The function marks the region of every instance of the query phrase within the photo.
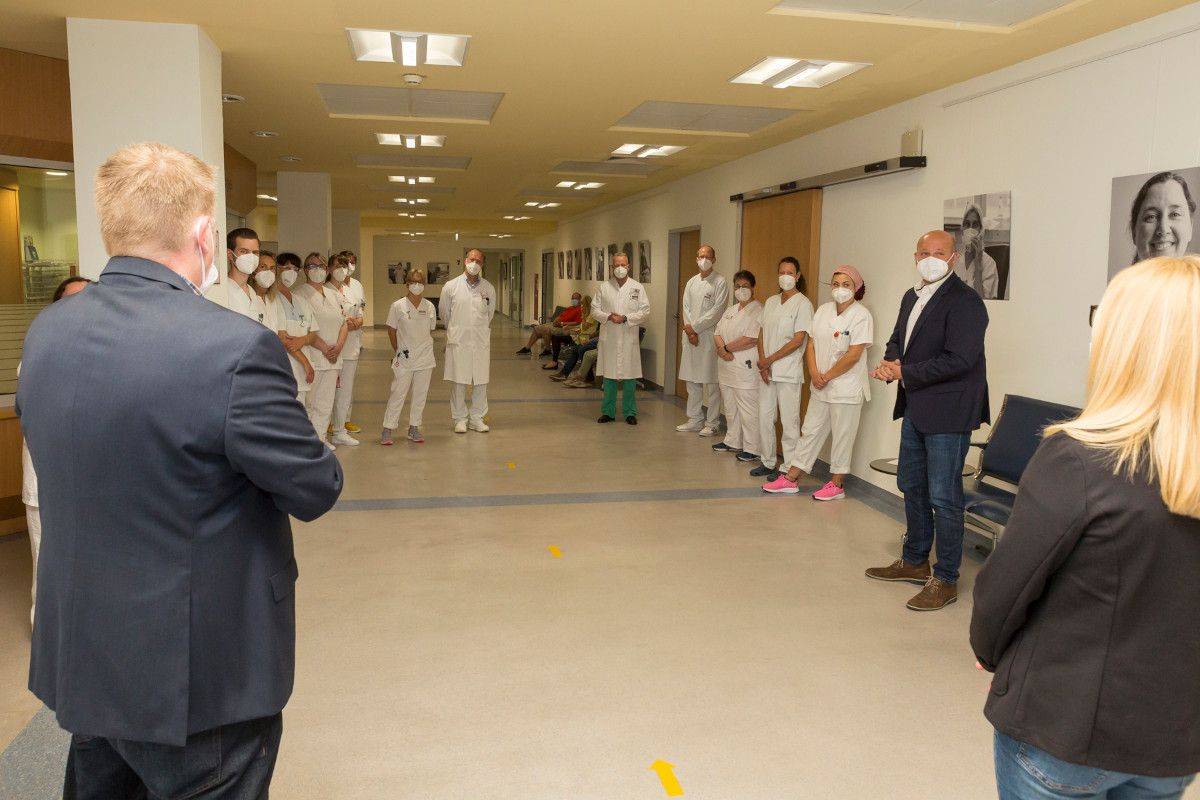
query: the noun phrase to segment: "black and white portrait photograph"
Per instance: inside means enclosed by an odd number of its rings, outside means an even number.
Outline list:
[[[567,280],[575,280],[574,267],[574,254],[572,250],[568,250],[566,253],[566,276]]]
[[[622,248],[622,252],[626,255],[630,274],[631,277],[635,275],[636,264],[634,257],[633,244],[630,242],[625,242]]]
[[[558,269],[558,274],[559,280],[565,280],[565,256],[564,252],[560,251],[557,253]]]
[[[427,262],[426,279],[426,283],[430,285],[443,284],[450,279],[449,270],[451,265],[447,262]]]
[[[411,267],[411,262],[399,261],[395,262],[390,262],[388,266],[388,280],[390,284],[403,285],[407,284],[407,275]]]
[[[576,268],[576,278],[583,281],[585,272],[584,268],[583,253],[583,249],[575,249],[574,252]]]
[[[605,249],[603,245],[597,245],[594,252],[595,274],[596,281],[605,281]]]
[[[1193,241],[1193,223],[1196,209],[1195,192],[1200,186],[1200,166],[1117,178],[1113,179],[1110,218],[1110,238],[1108,276],[1109,281],[1122,269],[1140,261],[1159,256],[1176,256],[1200,250],[1200,240]]]
[[[1009,295],[1011,224],[1011,192],[1000,192],[951,199],[944,202],[944,230],[954,236],[958,258],[954,269],[957,275],[986,300],[1007,300]]]
[[[639,240],[638,245],[638,280],[640,283],[647,284],[651,282],[651,244],[649,240]]]
[[[594,272],[592,257],[593,259],[592,248],[588,247],[583,249],[583,262],[585,265],[586,280],[592,281]]]
[[[608,257],[607,261],[609,270],[608,274],[611,278],[611,271],[615,255],[619,252],[618,246],[614,243],[608,245]]]

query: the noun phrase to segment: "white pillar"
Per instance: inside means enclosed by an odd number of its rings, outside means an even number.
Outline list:
[[[365,325],[370,326],[374,324],[373,306],[374,302],[374,282],[372,278],[371,257],[369,252],[364,252],[361,231],[361,215],[359,211],[347,209],[332,209],[332,248],[335,253],[347,250],[355,253],[358,259],[358,269],[355,276],[362,284],[367,305],[364,315]]]
[[[331,252],[333,237],[330,175],[322,173],[281,172],[277,172],[277,225],[280,250],[296,253],[302,260],[311,252],[316,252],[326,259]]]
[[[216,226],[224,239],[225,188],[220,50],[197,25],[191,25],[68,18],[67,22],[80,275],[96,279],[107,262],[94,204],[93,187],[95,171],[110,155],[133,142],[160,142],[190,153],[217,168],[216,195]],[[209,298],[224,302],[224,285],[210,291]],[[218,264],[222,285],[227,281],[223,263]]]

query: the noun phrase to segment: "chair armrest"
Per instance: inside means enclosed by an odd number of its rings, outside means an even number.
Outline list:
[[[984,451],[987,447],[988,443],[986,440],[981,442],[971,442],[969,446],[972,447],[976,447]]]

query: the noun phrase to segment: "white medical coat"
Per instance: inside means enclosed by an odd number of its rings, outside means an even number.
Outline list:
[[[442,289],[439,301],[439,314],[445,324],[447,341],[444,380],[462,384],[484,385],[490,381],[490,323],[495,312],[496,296],[493,285],[481,276],[474,287],[470,286],[465,273],[447,282]]]
[[[681,339],[681,356],[678,376],[680,380],[706,384],[718,383],[718,359],[713,338],[717,324],[728,305],[729,289],[727,280],[713,269],[706,279],[698,273],[689,279],[685,287],[681,311],[684,325],[690,324],[699,338],[699,344],[692,347],[685,332]]]
[[[600,286],[593,300],[591,316],[600,323],[596,376],[619,380],[642,378],[639,335],[639,327],[649,318],[650,308],[644,287],[632,278],[628,278],[623,286],[619,285],[616,279],[612,278]],[[628,318],[624,323],[611,322],[608,317],[613,313],[622,315]]]

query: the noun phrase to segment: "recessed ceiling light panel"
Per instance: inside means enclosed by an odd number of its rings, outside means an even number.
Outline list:
[[[675,154],[687,148],[683,146],[653,145],[635,144],[625,144],[611,152],[613,156],[622,156],[639,158],[654,157],[663,157]],[[602,187],[605,184],[597,184]]]
[[[463,66],[472,36],[382,30],[347,28],[346,31],[353,56],[357,61],[395,63],[411,67],[430,65],[435,66]]]
[[[821,88],[872,65],[868,63],[832,61],[775,57],[768,57],[730,79],[730,83],[753,84],[782,88],[796,87],[809,88]]]
[[[443,135],[426,135],[406,134],[376,133],[378,144],[382,145],[403,146],[411,149],[418,147],[443,147],[447,137]]]

